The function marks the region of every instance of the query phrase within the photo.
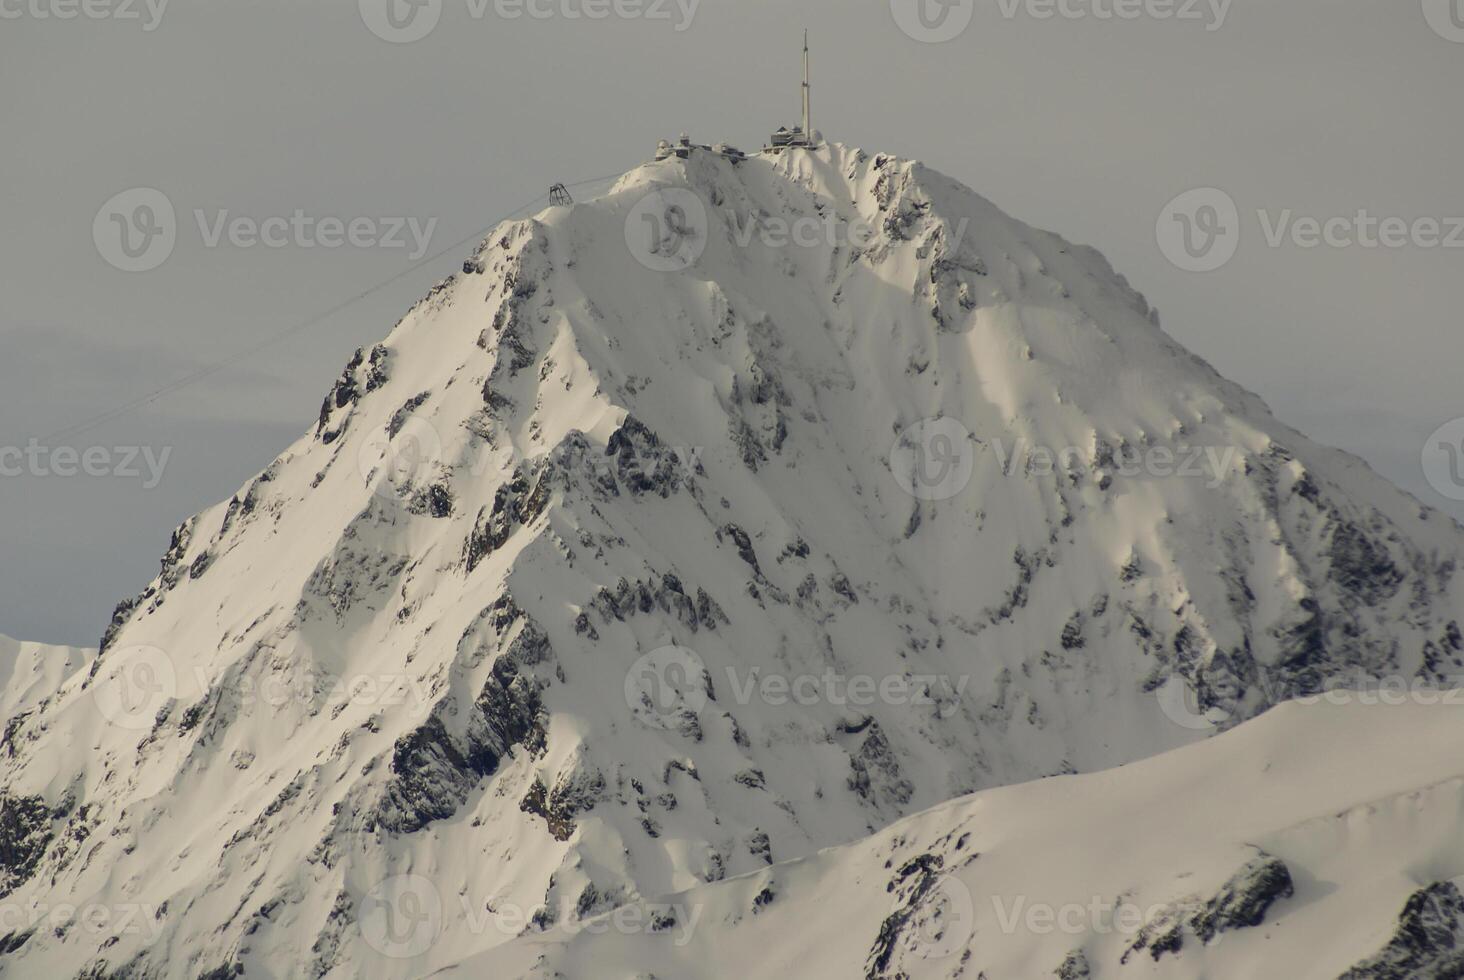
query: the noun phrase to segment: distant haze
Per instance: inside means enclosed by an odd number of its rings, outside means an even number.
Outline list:
[[[717,0],[600,4],[593,0],[428,0],[435,25],[352,0],[163,3],[99,4],[69,20],[56,0],[0,3],[0,148],[5,180],[0,258],[0,449],[23,447],[205,369],[392,277],[549,188],[633,167],[678,132],[755,149],[777,125],[798,121],[801,28],[813,31],[815,124],[833,139],[918,159],[968,184],[1023,221],[1098,247],[1162,312],[1165,330],[1313,438],[1354,452],[1427,503],[1464,515],[1424,481],[1419,452],[1438,425],[1461,415],[1463,249],[1417,240],[1417,221],[1464,216],[1458,98],[1464,90],[1464,31],[1440,14],[1448,0],[1241,0],[1195,4],[1196,18],[1112,19],[1112,0],[1071,0],[1052,18],[1042,2],[986,0],[926,18],[927,31],[964,30],[945,43],[924,43],[900,28],[887,0]],[[143,588],[180,520],[232,493],[311,425],[323,395],[355,347],[381,339],[416,298],[462,263],[464,245],[282,342],[89,431],[44,444],[55,469],[67,468],[61,446],[109,476],[0,475],[0,633],[61,643],[94,644],[116,601]],[[1172,198],[1196,188],[1222,189],[1239,207],[1240,250],[1214,272],[1181,272],[1156,242],[1156,223]],[[159,191],[176,213],[176,243],[156,269],[128,273],[117,266],[147,258],[103,254],[104,203],[137,187]],[[1359,211],[1408,222],[1412,239],[1395,247],[1367,247],[1355,221]],[[162,220],[150,197],[121,197],[130,217]],[[428,27],[421,39],[396,44],[378,35]],[[1325,240],[1308,247],[1307,220],[1331,226]]]

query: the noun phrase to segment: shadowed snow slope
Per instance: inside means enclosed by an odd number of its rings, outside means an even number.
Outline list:
[[[630,171],[603,198],[502,225],[376,346],[351,358],[310,431],[235,496],[180,526],[150,587],[120,608],[89,668],[52,677],[48,703],[7,727],[0,755],[0,825],[21,840],[0,880],[12,906],[141,910],[128,928],[67,926],[30,914],[0,930],[0,970],[19,976],[184,977],[242,968],[249,976],[415,977],[513,936],[475,920],[486,907],[520,910],[535,930],[813,853],[974,790],[1128,763],[1236,725],[1330,680],[1387,677],[1445,684],[1461,662],[1461,528],[1387,484],[1356,459],[1310,443],[1169,339],[1145,301],[1093,251],[1020,224],[963,186],[916,163],[833,145],[738,161],[702,149]],[[432,941],[421,946],[364,928],[403,874],[428,879],[442,898]]]

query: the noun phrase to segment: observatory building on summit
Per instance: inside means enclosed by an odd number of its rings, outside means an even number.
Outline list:
[[[803,55],[802,108],[802,123],[792,128],[781,127],[771,136],[769,145],[762,152],[776,154],[792,148],[815,148],[821,145],[820,134],[812,128],[811,109],[810,49],[807,30],[805,31]],[[713,152],[732,160],[735,165],[746,159],[746,154],[727,144],[706,145],[694,142],[683,132],[677,141],[659,140],[655,159],[659,161],[671,158],[689,159],[697,150]]]

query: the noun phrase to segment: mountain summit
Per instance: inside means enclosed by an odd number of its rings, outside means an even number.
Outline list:
[[[1162,333],[1156,313],[1097,252],[1024,225],[925,165],[832,143],[749,156],[685,144],[624,175],[605,196],[501,225],[377,345],[352,356],[308,432],[231,499],[182,524],[147,590],[119,607],[96,655],[6,722],[0,797],[0,895],[35,914],[0,927],[0,972],[56,977],[420,976],[511,939],[860,839],[914,813],[975,790],[1127,763],[1231,727],[1292,696],[1373,677],[1443,686],[1462,663],[1461,531],[1345,454],[1312,444]],[[55,919],[61,905],[111,914],[108,923]]]

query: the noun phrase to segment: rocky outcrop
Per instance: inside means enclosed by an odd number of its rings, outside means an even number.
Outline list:
[[[1435,882],[1411,895],[1399,916],[1395,935],[1379,953],[1344,972],[1338,980],[1456,980],[1464,976],[1464,897],[1453,882]]]

